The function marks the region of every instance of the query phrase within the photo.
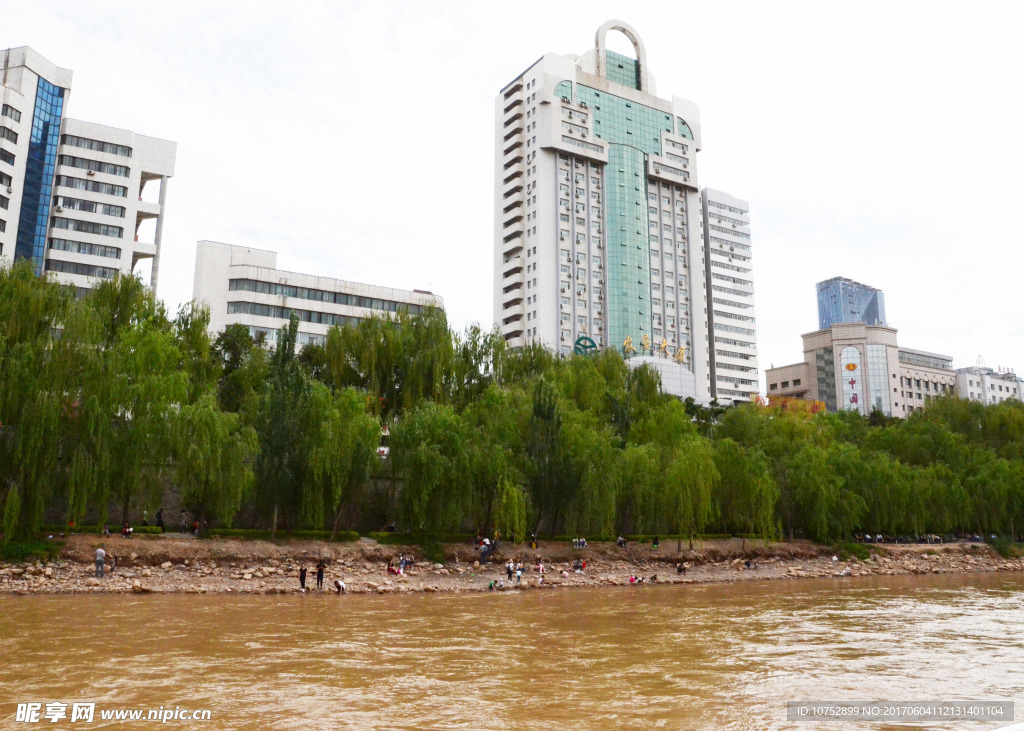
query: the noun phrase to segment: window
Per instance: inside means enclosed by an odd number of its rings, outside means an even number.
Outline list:
[[[15,164],[15,156],[7,150],[0,149],[0,161],[8,164],[12,166]]]
[[[57,185],[64,187],[122,197],[127,197],[127,187],[67,176],[57,176]]]
[[[114,277],[118,270],[117,268],[99,266],[80,263],[70,262],[54,259],[49,259],[46,263],[46,270],[66,273],[105,279],[110,279]]]
[[[11,176],[4,173],[0,172],[0,186],[6,187],[10,187],[12,184],[12,180]]]
[[[62,137],[62,144],[76,147],[130,158],[133,150],[129,147],[107,142],[65,134]]]
[[[8,209],[9,204],[9,200],[6,196],[0,195],[0,209],[4,209],[4,210]]]
[[[11,142],[16,144],[18,141],[18,133],[4,126],[0,126],[0,138],[6,139]]]
[[[5,103],[0,111],[0,115],[9,117],[16,122],[21,122],[21,112],[18,110]]]
[[[129,167],[101,162],[94,160],[64,155],[60,155],[57,164],[97,172],[124,177],[129,177]]]
[[[795,379],[791,382],[794,387],[802,385],[801,384],[801,379]]]
[[[124,229],[121,227],[56,217],[53,221],[53,227],[63,229],[86,233],[112,237],[123,238]]]
[[[125,217],[125,208],[121,206],[107,204],[75,198],[63,197],[58,197],[56,201],[58,205],[68,209],[113,216],[122,218]]]

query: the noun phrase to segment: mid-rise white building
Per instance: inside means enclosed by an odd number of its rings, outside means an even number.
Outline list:
[[[702,193],[703,224],[710,346],[709,351],[712,397],[723,403],[749,401],[759,392],[759,373],[757,355],[749,203],[721,191],[705,188]]]
[[[411,291],[358,283],[317,275],[285,271],[277,268],[277,254],[273,251],[209,241],[198,241],[194,279],[193,300],[210,308],[210,332],[215,335],[231,324],[245,325],[254,337],[264,337],[267,343],[275,342],[278,332],[295,312],[299,319],[298,347],[310,343],[323,343],[330,326],[342,326],[373,316],[405,310],[416,315],[426,308],[443,308],[443,299],[429,292],[417,290]]]
[[[57,67],[28,47],[0,51],[0,254],[3,264],[22,258],[32,260],[38,273],[52,272],[57,281],[87,290],[97,280],[112,278],[117,272],[132,273],[143,260],[151,260],[150,285],[155,289],[157,283],[168,178],[174,174],[176,143],[65,117],[72,79],[71,71]]]
[[[957,369],[956,382],[957,394],[962,398],[987,404],[997,404],[1009,399],[1024,401],[1024,384],[1013,371],[999,371],[982,366],[975,366]]]

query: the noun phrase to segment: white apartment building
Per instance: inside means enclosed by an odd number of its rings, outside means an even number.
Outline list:
[[[999,371],[982,366],[974,366],[956,370],[956,384],[957,394],[962,398],[986,404],[993,404],[1000,403],[1008,399],[1024,401],[1024,384],[1013,371]]]
[[[132,273],[141,261],[152,260],[149,286],[156,289],[168,178],[173,175],[177,144],[97,124],[70,119],[65,116],[73,72],[57,67],[30,48],[23,47],[0,51],[0,233],[0,262],[8,264],[19,258],[31,259],[38,273],[51,272],[57,281],[87,290],[97,280],[112,278],[117,272]]]
[[[627,354],[656,356],[692,373],[697,396],[707,398],[711,392],[705,264],[696,156],[701,147],[700,116],[694,102],[657,97],[644,46],[636,32],[622,21],[608,21],[597,30],[594,47],[581,56],[546,54],[501,90],[496,100],[494,271],[494,319],[511,347],[537,342],[565,356],[578,344],[622,348]],[[609,31],[622,32],[634,47],[635,59],[607,50],[605,42]]]
[[[750,401],[759,391],[759,373],[757,355],[749,203],[722,191],[706,188],[702,192],[702,204],[710,346],[709,350],[712,396],[722,403]]]
[[[404,310],[416,315],[426,308],[443,308],[443,299],[429,292],[417,290],[411,291],[352,282],[317,275],[285,271],[277,268],[277,254],[271,251],[210,241],[198,241],[194,277],[193,301],[210,307],[210,331],[214,336],[230,324],[246,325],[253,337],[263,337],[268,344],[275,343],[278,331],[288,322],[292,312],[299,316],[298,347],[310,343],[323,343],[330,326],[342,326],[367,318]]]

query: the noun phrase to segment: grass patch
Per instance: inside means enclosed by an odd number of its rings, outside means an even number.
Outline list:
[[[1008,538],[998,538],[988,543],[994,551],[1004,558],[1018,558],[1024,555],[1024,546],[1015,542]]]
[[[260,529],[216,528],[209,531],[211,537],[230,538],[244,540],[270,540],[271,531]],[[330,531],[314,530],[296,530],[288,531],[278,530],[275,539],[299,539],[328,541],[331,535]],[[334,542],[350,542],[359,540],[359,534],[354,531],[337,531],[334,537]]]
[[[61,533],[68,534],[94,534],[98,535],[102,533],[102,526],[75,526],[71,527],[56,525],[43,525],[40,530],[49,534],[57,535]],[[133,525],[133,535],[160,535],[161,529],[156,526],[147,526]],[[121,526],[114,524],[108,524],[111,537],[120,536]]]
[[[63,541],[36,538],[25,540],[12,540],[0,546],[0,559],[9,562],[22,562],[31,558],[43,561],[50,561],[58,558],[64,545]]]
[[[856,557],[858,560],[865,561],[869,559],[870,555],[869,549],[862,544],[850,542],[841,542],[833,546],[837,554],[842,560],[848,560],[852,557]]]

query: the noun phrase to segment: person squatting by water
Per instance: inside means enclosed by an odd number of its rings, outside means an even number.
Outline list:
[[[338,595],[342,594],[346,592],[346,586],[344,582],[339,579],[334,581],[334,586]]]

